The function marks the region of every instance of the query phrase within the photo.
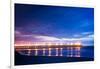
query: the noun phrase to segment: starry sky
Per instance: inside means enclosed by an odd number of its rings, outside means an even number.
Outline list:
[[[28,41],[32,42],[39,41],[58,41],[60,40],[65,41],[69,41],[69,40],[73,41],[77,40],[81,40],[83,45],[86,46],[84,45],[89,45],[93,46],[94,42],[93,39],[94,41],[94,8],[77,7],[69,7],[57,6],[41,5],[37,5],[21,4],[15,4],[15,42],[17,43],[19,41]]]

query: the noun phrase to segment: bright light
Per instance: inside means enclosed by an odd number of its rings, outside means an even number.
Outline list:
[[[53,44],[49,42],[47,45],[50,46]]]
[[[72,45],[70,46],[75,45],[81,45],[81,42],[77,41],[79,42],[33,42],[35,43],[31,42],[20,42],[15,44],[15,46],[50,46],[57,45],[55,46],[62,45],[68,45],[68,46]]]
[[[81,45],[81,43],[80,42],[76,42],[75,45]]]
[[[70,45],[73,45],[73,43],[70,43]]]

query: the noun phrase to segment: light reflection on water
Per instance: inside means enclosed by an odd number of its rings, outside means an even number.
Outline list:
[[[21,49],[17,50],[21,55],[34,56],[60,56],[73,57],[81,57],[80,53],[81,47],[67,47],[65,48],[48,48],[44,49],[46,48],[40,49],[29,49],[19,50]]]

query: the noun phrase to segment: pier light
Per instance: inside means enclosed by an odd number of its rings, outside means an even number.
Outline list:
[[[58,56],[58,48],[56,48],[56,56]]]
[[[43,48],[43,56],[45,56],[45,50],[47,49]]]
[[[32,54],[31,53],[31,49],[28,49],[28,55]]]
[[[62,51],[63,48],[60,48],[60,56],[63,56]]]
[[[51,48],[48,49],[51,50]]]
[[[73,45],[73,43],[70,43],[70,45]]]
[[[35,46],[38,46],[38,43],[34,43]]]
[[[81,42],[76,42],[75,45],[81,45]]]
[[[60,45],[57,43],[55,43],[55,45]]]
[[[46,50],[44,47],[43,50]]]
[[[47,56],[51,56],[51,48],[49,48],[49,55]]]
[[[35,56],[39,55],[38,54],[38,49],[34,49],[35,51]]]
[[[76,47],[77,50],[80,51],[80,47]]]
[[[53,44],[50,42],[46,45],[51,46]]]

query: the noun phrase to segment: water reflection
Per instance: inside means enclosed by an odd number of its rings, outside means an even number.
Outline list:
[[[19,49],[15,50],[18,51],[21,55],[34,56],[60,56],[73,57],[80,57],[80,51],[81,47],[67,47],[65,48],[50,48],[36,49]]]

